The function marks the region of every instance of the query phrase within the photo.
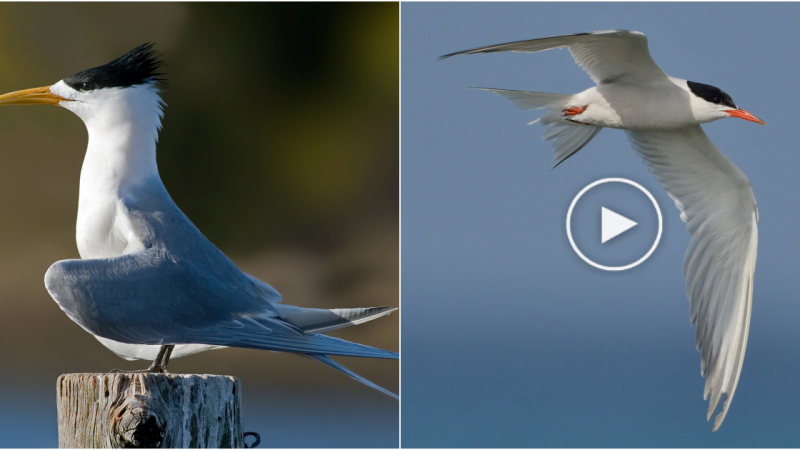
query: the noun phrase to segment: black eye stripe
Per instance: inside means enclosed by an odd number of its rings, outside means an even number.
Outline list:
[[[711,103],[717,104],[729,107],[737,110],[738,108],[729,95],[720,89],[713,86],[695,82],[687,81],[687,84],[691,91],[693,93],[699,97]]]

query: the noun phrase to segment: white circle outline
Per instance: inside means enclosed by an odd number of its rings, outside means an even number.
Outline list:
[[[568,210],[566,222],[567,235],[573,250],[577,253],[579,257],[592,266],[605,271],[623,271],[637,266],[649,258],[656,248],[659,243],[662,234],[663,224],[662,214],[658,204],[650,192],[636,182],[623,178],[604,178],[591,183],[582,189],[574,198]],[[643,257],[636,261],[625,266],[605,266],[592,261],[581,252],[575,243],[571,231],[571,216],[574,208],[577,202],[588,190],[601,184],[609,183],[610,182],[617,182],[630,185],[642,191],[650,200],[657,212],[659,225],[657,236],[653,244],[649,250]]]

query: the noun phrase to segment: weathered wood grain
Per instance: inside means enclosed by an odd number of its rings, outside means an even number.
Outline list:
[[[57,380],[59,448],[101,448],[142,447],[181,448],[242,448],[243,439],[240,416],[241,388],[239,380],[231,376],[184,374],[128,373],[86,373],[61,375]]]

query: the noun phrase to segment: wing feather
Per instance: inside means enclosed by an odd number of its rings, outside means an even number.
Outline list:
[[[650,55],[646,36],[638,31],[615,30],[606,30],[586,33],[512,42],[476,48],[444,55],[440,59],[463,54],[502,52],[516,52],[533,53],[558,48],[567,47],[578,65],[587,72],[595,83],[602,84],[617,82],[635,82],[641,84],[668,81],[668,77],[655,62]]]
[[[278,317],[273,303],[281,297],[268,285],[260,281],[258,292],[241,289],[230,283],[237,280],[215,278],[212,273],[171,258],[157,248],[151,248],[139,253],[106,259],[63,260],[52,265],[45,275],[45,284],[51,295],[71,319],[96,336],[126,344],[160,345],[165,344],[201,344],[211,346],[228,346],[314,354],[398,358],[395,353],[319,334],[307,335],[300,329]],[[328,314],[353,319],[349,324],[355,324],[387,314],[396,308],[389,307],[379,311],[335,310]],[[246,288],[252,286],[252,277],[241,277]]]
[[[738,383],[746,347],[752,303],[752,291],[757,249],[757,207],[750,183],[746,176],[715,147],[698,125],[680,129],[656,131],[627,131],[630,141],[649,169],[674,200],[692,238],[685,257],[683,273],[687,280],[686,290],[690,303],[690,321],[697,325],[696,344],[701,353],[701,375],[706,377],[704,399],[709,399],[708,420],[717,409],[724,393],[727,397],[714,423],[714,431],[720,427],[727,413]]]

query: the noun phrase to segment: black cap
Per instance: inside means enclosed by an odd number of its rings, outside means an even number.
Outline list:
[[[104,65],[83,71],[67,77],[63,81],[72,88],[81,91],[89,91],[102,88],[121,87],[128,87],[145,83],[151,81],[164,81],[157,77],[162,74],[156,72],[164,63],[158,59],[151,42],[137,47],[126,54]]]
[[[709,102],[729,107],[733,109],[739,109],[728,94],[718,88],[713,86],[695,82],[687,81],[687,84],[691,91],[693,93],[699,97]]]

